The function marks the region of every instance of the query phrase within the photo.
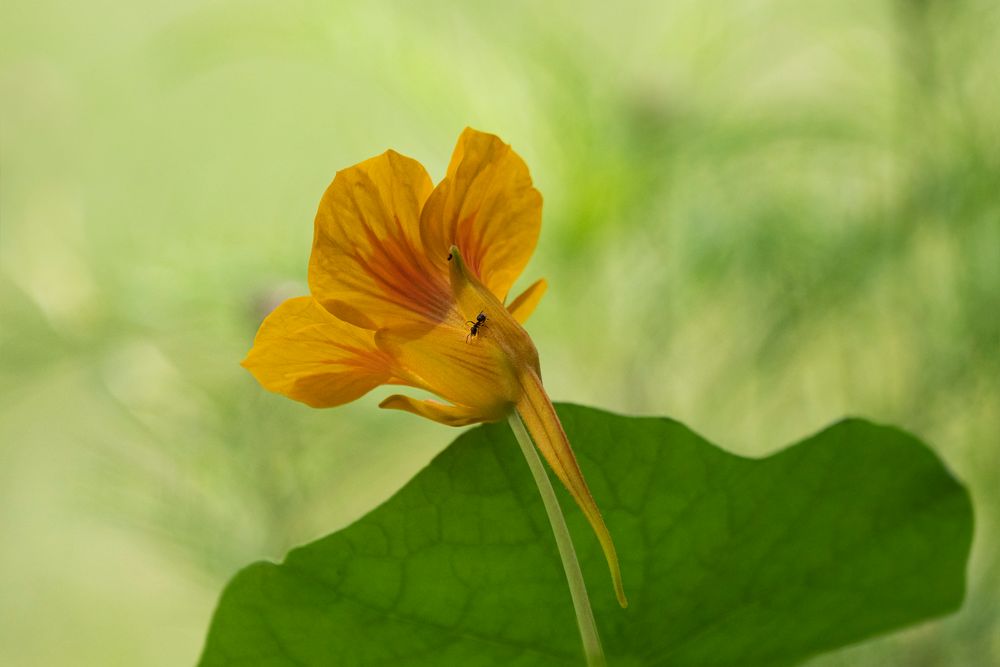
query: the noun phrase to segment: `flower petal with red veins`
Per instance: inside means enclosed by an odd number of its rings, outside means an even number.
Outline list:
[[[375,329],[417,321],[438,322],[453,310],[447,287],[447,273],[428,258],[419,230],[421,210],[433,187],[430,179],[421,164],[392,150],[337,173],[323,197],[316,216],[313,247],[309,265],[309,286],[314,297],[336,316],[359,327]]]
[[[505,301],[508,291],[525,267],[536,245],[540,229],[542,200],[540,193],[534,188],[527,166],[512,148],[494,135],[466,128],[456,146],[445,178],[434,190],[425,204],[421,217],[421,236],[430,258],[442,267],[450,246],[454,244],[460,248],[470,269],[501,302]]]

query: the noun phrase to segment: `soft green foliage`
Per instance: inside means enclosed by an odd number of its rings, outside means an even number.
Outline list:
[[[600,551],[580,513],[563,497],[611,665],[638,665],[775,667],[795,664],[812,655],[957,609],[964,596],[965,570],[972,534],[972,511],[968,495],[924,444],[899,430],[849,419],[765,459],[746,459],[721,450],[677,422],[668,419],[623,417],[570,404],[558,409],[618,545],[632,606],[623,611],[616,605]],[[549,666],[582,664],[582,655],[564,577],[537,491],[507,425],[496,423],[465,433],[386,503],[344,530],[291,552],[283,564],[257,563],[243,570],[228,586],[216,612],[201,665],[304,665]]]

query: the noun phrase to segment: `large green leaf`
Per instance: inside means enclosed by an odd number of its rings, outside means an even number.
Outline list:
[[[610,665],[767,666],[795,664],[812,655],[957,609],[964,596],[964,572],[973,531],[969,496],[925,445],[900,430],[849,419],[765,459],[744,459],[719,449],[678,423],[667,419],[623,417],[572,405],[560,405],[560,415],[617,544],[631,606],[625,611],[617,606],[602,555],[588,525],[564,493],[561,497],[589,587]],[[420,665],[435,666],[582,665],[582,655],[568,592],[549,527],[528,469],[505,423],[468,431],[387,502],[350,527],[289,553],[284,564],[257,563],[240,572],[225,589],[211,626],[201,665]]]

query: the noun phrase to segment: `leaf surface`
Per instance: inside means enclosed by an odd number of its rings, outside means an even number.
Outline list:
[[[967,493],[923,443],[899,430],[852,418],[764,459],[749,459],[730,454],[670,419],[625,417],[573,405],[559,405],[558,412],[617,544],[630,607],[618,608],[598,544],[565,492],[559,495],[575,541],[610,666],[777,667],[955,610],[962,604],[972,531],[972,509]],[[506,424],[491,424],[466,432],[389,500],[351,526],[290,552],[283,564],[259,562],[241,571],[226,587],[212,622],[200,665],[301,665],[552,666],[584,664],[572,607],[549,526],[528,469]]]

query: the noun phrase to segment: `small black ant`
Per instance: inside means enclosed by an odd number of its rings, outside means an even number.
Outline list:
[[[487,317],[484,312],[481,311],[477,316],[475,321],[467,320],[467,324],[471,325],[470,331],[466,339],[467,344],[471,337],[476,337],[479,333],[479,329],[486,326]]]

